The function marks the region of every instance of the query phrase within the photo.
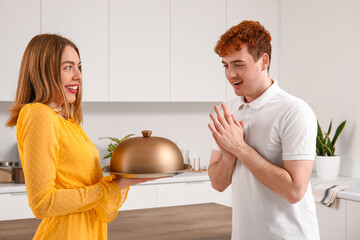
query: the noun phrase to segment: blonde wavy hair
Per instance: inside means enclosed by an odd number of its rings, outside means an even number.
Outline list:
[[[61,68],[61,57],[65,47],[70,46],[76,50],[80,58],[79,50],[73,42],[61,36],[54,34],[41,34],[32,38],[25,50],[21,63],[15,101],[8,111],[10,112],[10,116],[5,126],[12,127],[16,125],[20,110],[24,106],[29,103],[42,103],[48,105],[54,101],[61,109],[61,111],[57,113],[61,115],[66,119],[71,118],[79,124],[81,124],[83,119],[82,114],[82,82],[76,95],[76,99],[74,103],[68,103],[61,82],[60,72]]]

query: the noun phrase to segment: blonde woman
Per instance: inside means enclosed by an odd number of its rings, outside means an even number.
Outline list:
[[[30,207],[37,218],[43,219],[33,239],[82,239],[86,240],[95,239],[107,239],[107,222],[111,221],[116,217],[118,210],[125,201],[130,185],[154,179],[134,179],[116,178],[111,175],[103,178],[100,164],[98,151],[80,126],[82,122],[82,76],[80,56],[78,48],[70,40],[54,34],[42,34],[34,37],[29,43],[24,53],[21,64],[15,102],[10,110],[11,114],[6,125],[10,127],[16,126],[19,152],[24,171],[27,193]]]

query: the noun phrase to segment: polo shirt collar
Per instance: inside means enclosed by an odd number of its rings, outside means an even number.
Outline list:
[[[273,84],[261,95],[253,101],[247,105],[251,106],[250,107],[255,110],[258,110],[263,106],[278,92],[280,88],[276,80],[272,80],[273,82]],[[239,108],[241,108],[245,105],[247,104],[244,100],[244,97],[240,96],[242,97],[239,97],[240,105],[239,103]]]

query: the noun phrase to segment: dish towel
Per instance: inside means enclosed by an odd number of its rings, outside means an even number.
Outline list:
[[[350,187],[346,185],[337,185],[333,183],[321,183],[316,185],[315,185],[312,190],[315,201],[315,202],[320,203],[327,206],[328,207],[332,207],[335,205],[336,201],[336,197],[338,192],[348,188]]]

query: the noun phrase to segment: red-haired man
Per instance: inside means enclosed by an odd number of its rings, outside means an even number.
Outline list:
[[[213,122],[209,127],[213,135],[214,141],[209,173],[213,188],[222,192],[232,183],[233,205],[233,225],[232,240],[283,239],[319,239],[319,234],[314,201],[311,190],[310,180],[315,154],[317,126],[316,117],[312,110],[304,101],[289,94],[280,88],[276,80],[270,78],[268,73],[271,59],[271,34],[257,21],[243,21],[238,25],[234,26],[222,35],[215,48],[215,52],[221,57],[227,79],[234,89],[238,97],[234,99],[215,107],[215,114],[209,114]]]

